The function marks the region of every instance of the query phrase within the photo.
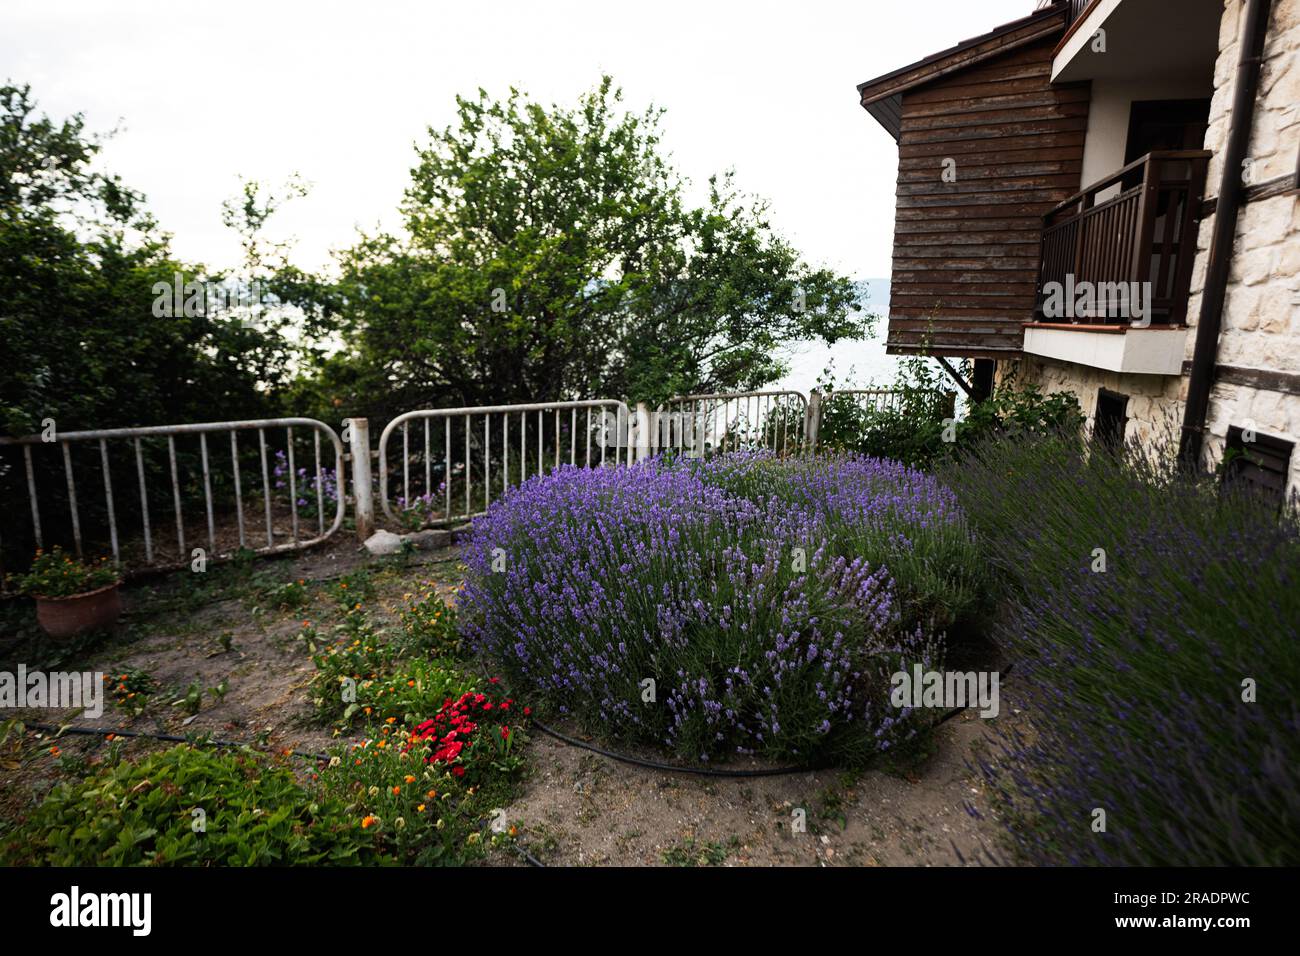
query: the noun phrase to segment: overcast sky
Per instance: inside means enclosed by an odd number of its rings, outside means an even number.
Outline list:
[[[143,192],[181,257],[219,267],[238,263],[238,245],[220,223],[220,203],[237,192],[239,175],[277,183],[296,170],[312,184],[311,195],[286,207],[272,235],[297,237],[295,262],[310,269],[327,263],[329,250],[349,244],[357,228],[393,223],[417,139],[452,120],[457,92],[504,92],[512,84],[547,102],[570,103],[605,72],[613,74],[634,109],[654,102],[666,109],[666,141],[681,171],[699,184],[712,172],[734,166],[741,188],[771,200],[775,224],[811,259],[859,277],[886,276],[889,266],[897,147],[857,103],[855,84],[1032,11],[1034,0],[916,0],[912,2],[673,2],[636,3],[527,0],[446,3],[348,2],[65,0],[6,0],[0,7],[0,76],[31,84],[42,109],[55,116],[84,111],[91,129],[124,128],[105,151],[105,165]]]

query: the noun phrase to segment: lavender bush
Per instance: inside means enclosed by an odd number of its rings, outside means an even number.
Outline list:
[[[477,520],[466,560],[469,571],[460,602],[466,637],[517,685],[602,734],[666,746],[687,760],[707,760],[738,752],[785,760],[860,760],[913,734],[918,716],[889,706],[889,674],[916,661],[931,663],[939,649],[928,602],[917,602],[915,588],[882,558],[908,551],[971,557],[972,565],[950,576],[968,588],[978,570],[954,499],[932,479],[893,463],[859,459],[807,463],[736,453],[702,463],[654,461],[628,468],[566,469],[527,482]]]
[[[1004,729],[999,748],[980,764],[1017,852],[1029,862],[1118,865],[1201,865],[1294,864],[1300,861],[1300,659],[1300,536],[1293,513],[1278,514],[1276,507],[1155,465],[1139,454],[1088,454],[1071,439],[991,444],[970,455],[948,473],[1012,602],[1000,635],[1017,661],[1017,673],[1003,694],[1030,719],[1024,731]],[[1106,812],[1105,832],[1092,829],[1096,808]],[[1246,698],[1249,679],[1257,684],[1253,702]],[[1097,564],[1097,548],[1105,550],[1105,570]]]

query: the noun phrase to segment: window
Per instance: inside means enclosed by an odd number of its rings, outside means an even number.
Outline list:
[[[1121,447],[1124,440],[1127,419],[1126,415],[1128,396],[1104,389],[1099,389],[1094,419],[1093,440],[1095,445],[1113,450]]]
[[[1224,485],[1240,483],[1276,501],[1279,506],[1284,502],[1293,443],[1274,437],[1255,433],[1250,441],[1245,440],[1247,432],[1234,426],[1229,429],[1223,475]]]

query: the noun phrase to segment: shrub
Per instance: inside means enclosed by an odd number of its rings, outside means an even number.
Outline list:
[[[1003,732],[1000,749],[981,765],[1018,853],[1031,862],[1137,865],[1293,864],[1300,860],[1300,711],[1293,691],[1300,685],[1300,533],[1294,517],[1237,493],[1221,493],[1203,478],[1184,475],[1134,453],[1088,455],[1075,438],[1051,438],[986,444],[947,472],[1011,600],[1012,611],[1000,632],[1016,659],[1017,678],[1004,692],[1029,715],[1027,733]],[[1106,811],[1106,832],[1092,832],[1093,811]],[[1243,681],[1258,682],[1258,701],[1247,702]]]
[[[311,627],[304,630],[317,671],[311,688],[318,718],[343,729],[368,720],[394,719],[412,721],[435,711],[447,696],[457,696],[475,687],[475,680],[460,673],[452,662],[419,654],[403,655],[396,646],[386,642],[367,625],[358,628],[354,625],[323,647],[317,645],[319,638]]]
[[[109,564],[105,557],[93,563],[87,563],[67,555],[59,546],[47,552],[39,549],[27,574],[13,576],[14,588],[20,593],[35,597],[55,598],[84,594],[117,582],[121,578],[117,568]]]
[[[468,577],[459,602],[466,636],[520,689],[543,697],[593,730],[667,746],[692,761],[739,752],[779,759],[862,759],[914,733],[916,715],[888,707],[888,675],[912,662],[931,660],[936,650],[925,584],[899,578],[885,560],[910,551],[931,557],[898,562],[904,573],[962,552],[963,527],[954,502],[933,480],[896,464],[860,459],[788,463],[764,455],[734,454],[701,463],[653,461],[636,467],[586,470],[569,467],[527,482],[477,520],[467,555]],[[977,569],[928,568],[935,576],[969,580]]]
[[[447,604],[435,593],[428,591],[423,597],[408,600],[399,617],[402,634],[400,641],[402,648],[408,652],[450,658],[462,656],[463,648],[457,624],[456,608]]]
[[[968,406],[964,417],[956,419],[945,390],[950,384],[922,358],[904,359],[893,387],[896,394],[889,405],[879,408],[859,405],[849,395],[836,399],[833,382],[829,378],[820,385],[831,394],[824,407],[819,440],[825,448],[896,460],[913,467],[930,469],[995,435],[1067,433],[1079,430],[1084,420],[1076,398],[1070,391],[1045,394],[1034,384],[1017,387],[1014,382],[1005,382],[991,397]]]
[[[269,764],[251,752],[212,751],[181,745],[137,761],[107,766],[85,780],[60,784],[15,832],[0,853],[7,865],[81,866],[94,865],[300,865],[375,863],[385,859],[373,836],[348,815],[340,801],[318,798],[298,785],[289,769]],[[196,810],[204,811],[202,832],[196,832]]]
[[[455,699],[446,698],[431,719],[404,725],[391,718],[367,739],[335,754],[321,774],[321,784],[326,793],[346,804],[349,811],[394,858],[418,865],[457,863],[480,857],[485,846],[485,829],[502,806],[510,802],[522,762],[516,749],[526,711],[497,693],[468,692]],[[492,833],[487,841],[498,840],[503,834]],[[488,691],[496,691],[495,681],[489,681]]]
[[[114,705],[132,717],[140,716],[147,707],[150,700],[159,690],[158,682],[148,673],[136,668],[124,668],[113,674],[104,676],[104,681],[108,688]]]

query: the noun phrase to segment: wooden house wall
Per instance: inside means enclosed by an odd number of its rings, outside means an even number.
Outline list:
[[[1088,83],[1053,86],[1049,82],[1054,39],[1050,37],[903,92],[892,281],[887,348],[893,354],[927,351],[939,355],[998,358],[1019,353],[1023,323],[1033,316],[1043,213],[1079,190],[1090,94]],[[943,181],[944,159],[955,160],[956,181]]]

